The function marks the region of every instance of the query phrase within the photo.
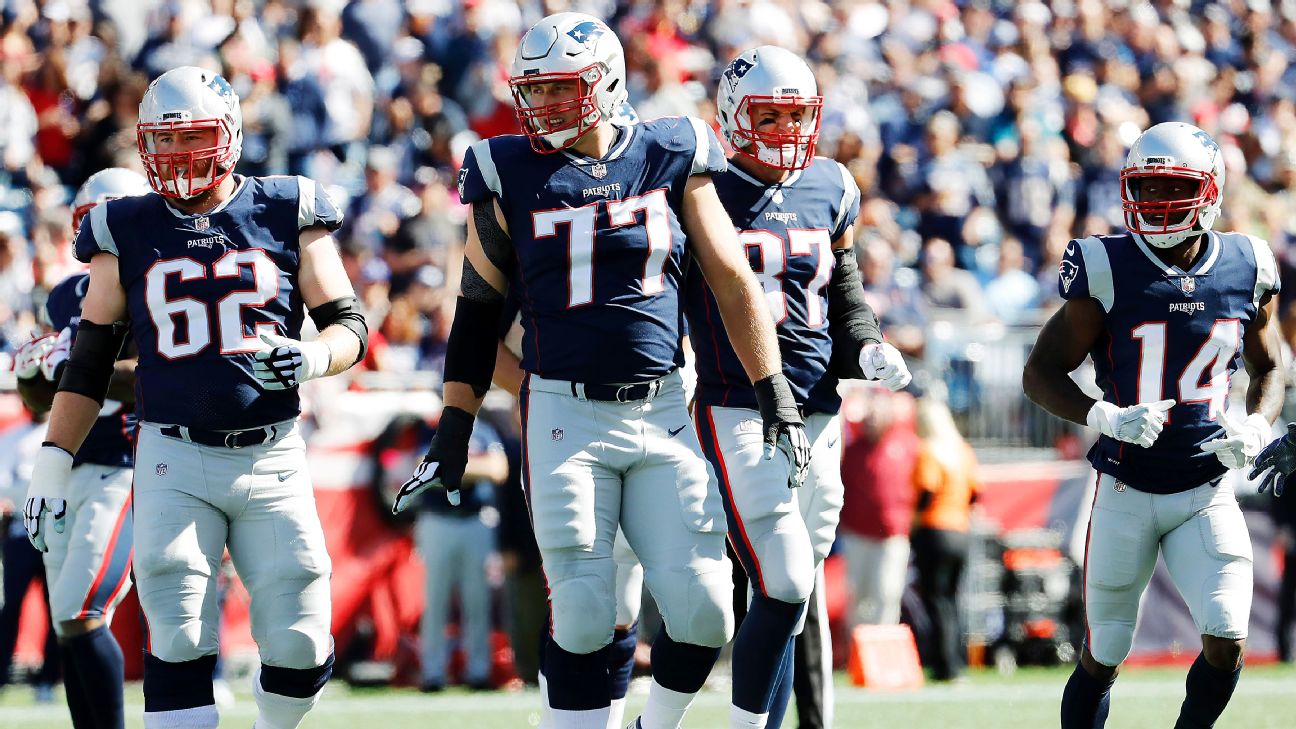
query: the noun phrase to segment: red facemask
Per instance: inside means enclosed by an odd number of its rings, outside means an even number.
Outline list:
[[[534,150],[540,153],[551,153],[570,147],[601,120],[594,94],[593,88],[602,77],[602,72],[597,64],[575,72],[540,74],[510,77],[509,81],[518,119]],[[555,103],[533,106],[528,103],[526,86],[559,81],[575,83],[580,91],[576,98]],[[548,117],[556,115],[574,115],[573,121],[553,129],[548,128]],[[562,140],[554,142],[546,138],[555,135],[564,135]]]
[[[188,121],[144,123],[137,124],[137,143],[149,183],[153,190],[166,197],[178,199],[191,198],[218,185],[233,172],[234,162],[233,135],[225,121],[218,118]],[[150,136],[160,132],[171,132],[178,135],[183,131],[217,129],[217,143],[212,146],[181,152],[158,153],[150,150],[155,147]],[[210,162],[206,174],[197,177],[194,172],[200,163]],[[186,170],[182,175],[178,170],[181,166]]]
[[[1150,170],[1145,168],[1127,168],[1122,170],[1120,177],[1122,204],[1126,226],[1131,232],[1142,235],[1176,233],[1192,229],[1197,223],[1203,210],[1217,203],[1220,194],[1214,175],[1187,167],[1158,167]],[[1141,201],[1134,198],[1133,188],[1137,188],[1140,181],[1148,178],[1174,178],[1191,180],[1197,183],[1196,194],[1188,198],[1154,201]]]
[[[761,164],[780,170],[797,170],[806,168],[813,159],[819,133],[820,113],[823,103],[821,96],[795,98],[767,96],[746,96],[740,103],[735,113],[735,128],[732,133],[735,150]],[[796,131],[758,131],[751,126],[751,106],[765,104],[786,107],[796,107],[802,109],[802,124]]]

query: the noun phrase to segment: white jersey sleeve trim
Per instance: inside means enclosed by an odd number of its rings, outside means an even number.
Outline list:
[[[99,249],[116,257],[120,257],[119,251],[107,222],[107,204],[100,204],[93,207],[89,213],[91,228]]]
[[[490,144],[488,139],[478,141],[471,146],[477,163],[479,172],[486,185],[498,196],[502,198],[502,186],[498,171],[492,157]]]
[[[1114,284],[1111,266],[1107,251],[1102,241],[1095,236],[1077,240],[1084,261],[1085,275],[1087,280],[1089,295],[1101,304],[1105,312],[1110,312],[1114,304]]]
[[[712,136],[702,120],[695,117],[689,116],[687,118],[694,131],[696,139],[695,152],[690,174],[698,174],[706,171],[709,157]]]
[[[297,176],[297,182],[299,190],[298,209],[298,224],[299,230],[314,225],[316,217],[316,191],[317,183],[312,179],[302,176]]]
[[[833,226],[833,230],[840,229],[846,217],[849,213],[851,200],[859,194],[857,186],[853,178],[845,166],[838,162],[835,163],[842,177],[843,187],[843,192],[839,205],[839,209]]]
[[[1253,302],[1257,307],[1266,293],[1277,288],[1279,280],[1278,268],[1275,257],[1269,244],[1266,240],[1250,235],[1246,236],[1252,247],[1256,264],[1256,281],[1253,293]]]

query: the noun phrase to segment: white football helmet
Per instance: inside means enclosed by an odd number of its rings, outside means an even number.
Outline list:
[[[548,16],[529,29],[520,41],[511,66],[509,81],[521,125],[536,152],[547,153],[570,147],[583,135],[603,121],[613,119],[618,109],[627,98],[625,62],[622,46],[615,34],[603,21],[583,13],[563,12]],[[531,85],[561,81],[573,82],[578,90],[575,96],[555,103],[531,103]],[[566,116],[574,113],[576,117],[550,129],[550,119],[556,116]]]
[[[1220,214],[1225,177],[1224,159],[1219,146],[1206,132],[1190,124],[1179,122],[1166,122],[1154,126],[1143,132],[1132,145],[1120,175],[1122,203],[1126,227],[1157,248],[1171,248],[1210,229]],[[1180,200],[1144,201],[1139,200],[1140,181],[1149,177],[1170,177],[1187,179],[1198,183],[1195,194]]]
[[[108,168],[95,173],[82,184],[73,200],[73,230],[76,231],[85,215],[95,206],[108,200],[124,197],[143,195],[150,193],[150,186],[145,177],[132,170],[124,168]]]
[[[799,56],[781,47],[766,45],[743,52],[726,67],[719,84],[717,94],[717,112],[722,132],[730,145],[737,152],[775,169],[794,170],[808,166],[813,158],[819,132],[820,116],[823,100],[817,91],[816,81],[810,68]],[[801,114],[800,123],[794,131],[779,129],[772,131],[758,130],[753,123],[750,108],[758,103],[798,108]]]
[[[241,154],[242,137],[240,104],[237,94],[222,76],[212,71],[187,65],[168,71],[150,84],[140,104],[137,131],[138,146],[152,189],[166,197],[188,199],[216,186],[231,174]],[[185,130],[216,130],[216,139],[211,146],[181,152],[159,151],[158,134],[178,135]]]

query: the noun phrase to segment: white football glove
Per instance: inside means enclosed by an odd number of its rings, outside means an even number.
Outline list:
[[[901,353],[888,342],[866,344],[861,348],[859,360],[865,379],[879,381],[891,391],[899,391],[909,384],[912,378]]]
[[[41,361],[40,368],[45,379],[53,383],[57,384],[56,376],[61,365],[69,359],[73,342],[72,329],[66,326],[57,336],[52,347]]]
[[[1103,434],[1120,441],[1130,443],[1146,448],[1152,445],[1163,429],[1167,413],[1177,402],[1173,398],[1123,408],[1104,401],[1097,401],[1087,414],[1086,422],[1090,427],[1098,430]]]
[[[13,372],[18,379],[30,379],[41,373],[41,363],[47,353],[54,347],[56,335],[51,333],[36,336],[19,346],[14,355]]]
[[[24,524],[30,543],[41,552],[47,552],[46,536],[48,528],[59,534],[65,531],[67,511],[67,487],[73,462],[72,454],[56,446],[44,445],[38,452],[33,468],[24,506]]]
[[[1224,437],[1208,441],[1201,446],[1202,451],[1214,453],[1225,468],[1234,469],[1242,468],[1251,463],[1269,441],[1272,433],[1272,424],[1260,413],[1252,413],[1240,423],[1233,420],[1225,412],[1220,414],[1220,423],[1225,431]]]
[[[331,352],[325,343],[318,341],[305,342],[269,333],[261,333],[260,338],[268,347],[254,353],[253,373],[264,390],[282,390],[297,387],[303,382],[323,376],[331,363]]]

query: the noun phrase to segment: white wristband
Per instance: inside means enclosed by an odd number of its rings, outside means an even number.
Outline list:
[[[1120,408],[1114,404],[1099,400],[1089,410],[1086,417],[1086,423],[1090,427],[1109,437],[1115,437],[1113,421]]]
[[[73,456],[62,448],[50,445],[41,446],[37,454],[33,467],[27,493],[28,497],[38,496],[48,498],[65,498],[73,462]]]
[[[327,344],[321,341],[317,341],[301,342],[299,346],[302,354],[303,363],[300,381],[315,379],[325,375],[331,363],[331,351]]]

